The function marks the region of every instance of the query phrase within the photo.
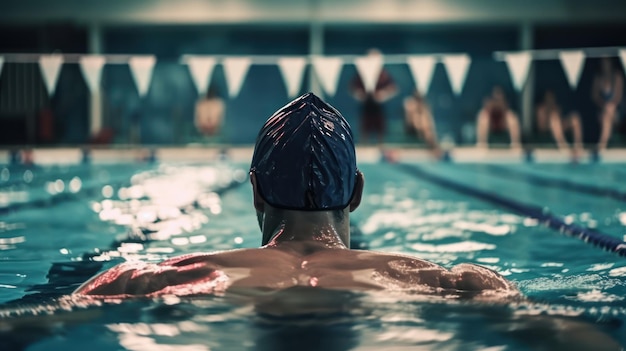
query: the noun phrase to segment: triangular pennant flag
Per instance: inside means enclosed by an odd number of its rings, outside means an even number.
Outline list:
[[[626,71],[626,49],[620,49],[619,51],[619,55],[623,66]],[[1,69],[1,64],[0,67]]]
[[[105,59],[103,56],[95,55],[91,55],[87,56],[83,56],[79,59],[79,63],[81,70],[89,89],[93,94],[98,93],[100,89],[100,85],[101,75],[102,69],[105,63]]]
[[[287,91],[289,98],[292,98],[296,96],[300,90],[305,67],[307,62],[305,58],[299,57],[286,57],[278,59],[278,65],[286,85]]]
[[[519,52],[517,53],[508,53],[504,55],[504,59],[510,72],[514,87],[518,91],[522,90],[526,82],[532,57],[530,52]]]
[[[381,55],[367,55],[369,56],[361,57],[355,59],[355,65],[363,83],[366,92],[374,92],[383,66],[383,59]]]
[[[325,93],[331,97],[335,95],[340,73],[344,63],[342,59],[338,57],[321,57],[319,56],[312,59],[312,63],[318,79]]]
[[[559,57],[562,65],[567,77],[569,84],[572,89],[576,89],[581,74],[585,56],[584,52],[580,50],[575,51],[563,51],[559,53]]]
[[[1,75],[4,61],[4,57],[2,56],[0,56],[0,77]]]
[[[48,93],[51,97],[54,93],[61,66],[63,62],[63,55],[52,54],[54,55],[44,55],[40,57],[39,62],[40,67],[43,79],[47,89]]]
[[[199,95],[203,95],[207,92],[211,79],[214,67],[217,62],[215,58],[211,57],[189,57],[187,60],[187,64],[190,71],[191,76],[199,94]]]
[[[420,94],[425,95],[427,94],[431,83],[434,70],[436,64],[436,60],[434,56],[415,56],[407,58],[407,63],[414,79],[416,85]]]
[[[241,88],[244,80],[251,64],[251,59],[247,57],[230,57],[223,60],[223,65],[228,86],[229,95],[232,99],[238,95]]]
[[[443,62],[449,77],[449,78],[453,92],[457,95],[461,94],[467,74],[469,66],[471,62],[470,57],[466,54],[457,54],[453,55],[447,55],[443,57]]]
[[[157,59],[153,56],[135,56],[130,58],[129,65],[139,93],[139,96],[143,97],[148,92],[151,80],[152,74],[153,69]]]

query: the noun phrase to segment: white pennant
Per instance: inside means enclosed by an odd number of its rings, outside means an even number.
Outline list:
[[[157,59],[153,56],[135,56],[130,58],[129,65],[139,93],[139,96],[142,97],[148,92],[151,80],[152,74],[153,69]]]
[[[89,89],[90,89],[91,93],[95,94],[99,92],[100,88],[101,75],[102,69],[105,63],[105,59],[103,56],[95,55],[90,55],[88,56],[83,56],[79,59],[79,63],[81,70]]]
[[[559,53],[559,57],[562,65],[567,77],[569,84],[572,89],[576,89],[581,74],[584,61],[585,55],[583,51],[577,50],[579,51],[563,51]]]
[[[505,54],[504,59],[506,63],[513,82],[514,87],[518,91],[522,90],[526,82],[532,57],[531,56],[530,52],[519,52],[517,53],[511,53]]]
[[[340,73],[344,63],[342,59],[338,57],[322,57],[318,56],[313,58],[312,61],[313,66],[320,83],[325,93],[331,97],[335,95]]]
[[[451,85],[453,91],[456,95],[460,95],[462,91],[467,74],[469,66],[471,62],[470,57],[466,54],[456,54],[454,55],[447,55],[443,57],[443,62],[448,74]]]
[[[355,59],[355,65],[363,83],[366,92],[374,92],[383,66],[383,60],[381,55],[367,55],[369,56],[361,57]]]
[[[407,58],[407,63],[411,72],[419,92],[423,95],[427,94],[431,83],[436,63],[435,57],[431,56],[415,56]]]
[[[626,49],[620,49],[619,51],[619,55],[624,69],[626,69]]]
[[[209,84],[210,83],[214,67],[216,64],[216,59],[211,57],[189,57],[187,60],[187,64],[190,71],[191,76],[199,94],[199,95],[203,95],[207,92]]]
[[[4,61],[4,57],[2,56],[0,56],[0,77],[1,75]]]
[[[238,95],[241,88],[244,80],[251,64],[251,59],[247,57],[231,57],[224,59],[223,64],[226,78],[228,86],[229,95],[232,99]]]
[[[48,93],[51,97],[54,93],[61,66],[63,62],[63,56],[54,54],[52,55],[44,55],[40,57],[39,62],[40,67],[43,79],[47,89]]]
[[[306,59],[301,57],[286,57],[278,59],[278,65],[286,85],[287,91],[289,98],[293,98],[297,95],[301,88],[304,71],[306,64]]]

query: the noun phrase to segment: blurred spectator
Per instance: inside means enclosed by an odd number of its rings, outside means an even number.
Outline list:
[[[405,98],[403,102],[405,118],[405,131],[412,136],[421,136],[437,158],[441,157],[441,151],[437,139],[435,124],[430,107],[421,93],[416,89],[413,94]]]
[[[385,69],[382,69],[373,92],[367,92],[359,74],[351,81],[350,90],[353,96],[358,100],[362,102],[360,115],[361,119],[360,131],[363,141],[369,143],[370,135],[374,134],[379,144],[382,144],[386,128],[386,124],[383,103],[392,97],[397,93],[397,88],[390,75]],[[367,55],[376,56],[382,55],[377,49],[370,49]]]
[[[494,132],[500,132],[508,128],[511,148],[520,148],[520,127],[518,117],[509,107],[503,91],[501,87],[496,85],[493,89],[491,96],[486,98],[483,103],[483,108],[479,111],[477,119],[477,147],[487,148],[487,138],[489,133]]]
[[[91,137],[90,141],[92,144],[103,145],[107,145],[112,143],[114,139],[115,135],[115,132],[113,128],[109,127],[103,127],[100,131]]]
[[[37,138],[39,143],[45,144],[49,144],[55,141],[55,127],[54,129],[55,122],[54,115],[52,109],[49,105],[45,105],[39,112],[37,118]]]
[[[611,58],[603,57],[600,63],[600,70],[594,78],[592,89],[592,99],[599,109],[599,118],[601,125],[601,132],[598,144],[598,150],[604,150],[607,146],[608,142],[612,132],[613,124],[617,122],[619,118],[619,109],[623,92],[623,79],[619,71],[615,67]]]
[[[574,158],[577,158],[582,149],[582,126],[580,116],[577,111],[572,111],[566,116],[563,115],[560,107],[557,102],[553,91],[547,90],[544,94],[543,101],[538,104],[536,113],[537,123],[537,128],[539,133],[544,135],[551,133],[557,145],[560,149],[569,150],[570,148],[565,138],[564,131],[571,130],[573,139],[573,146],[572,150]]]
[[[211,87],[204,98],[200,99],[196,104],[195,111],[195,125],[199,132],[204,136],[213,136],[219,133],[225,111],[225,107],[223,99],[219,95],[216,88]]]

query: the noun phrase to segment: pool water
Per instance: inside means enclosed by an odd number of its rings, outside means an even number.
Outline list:
[[[359,165],[367,180],[363,202],[351,218],[355,231],[353,246],[417,256],[448,267],[467,261],[487,266],[509,278],[529,298],[529,302],[500,305],[392,294],[368,294],[307,289],[259,293],[254,296],[210,296],[199,298],[167,297],[153,300],[111,301],[96,305],[63,297],[94,274],[125,260],[159,261],[183,253],[257,247],[261,237],[252,205],[246,164],[222,161],[208,164],[126,164],[35,167],[0,166],[0,349],[133,350],[307,350],[432,349],[453,350],[602,349],[612,340],[626,346],[626,263],[624,258],[554,230],[522,213],[475,194],[486,193],[524,206],[539,207],[566,222],[624,240],[626,221],[623,180],[626,170],[621,164],[476,164],[426,163],[405,165],[365,163]],[[436,177],[476,191],[467,193],[433,181]],[[303,313],[276,315],[276,309]]]

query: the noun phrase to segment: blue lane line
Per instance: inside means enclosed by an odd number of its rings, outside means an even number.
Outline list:
[[[607,234],[578,225],[565,223],[562,219],[539,207],[525,204],[488,192],[458,183],[425,171],[421,168],[415,165],[403,164],[397,164],[397,167],[412,175],[463,194],[475,197],[511,210],[521,215],[538,220],[546,226],[568,236],[574,237],[626,258],[626,242]]]
[[[563,179],[552,178],[533,174],[508,168],[503,166],[493,165],[486,165],[490,171],[504,175],[508,178],[514,178],[526,181],[534,185],[559,188],[597,196],[613,198],[622,201],[626,201],[626,193],[612,188],[579,183]]]

